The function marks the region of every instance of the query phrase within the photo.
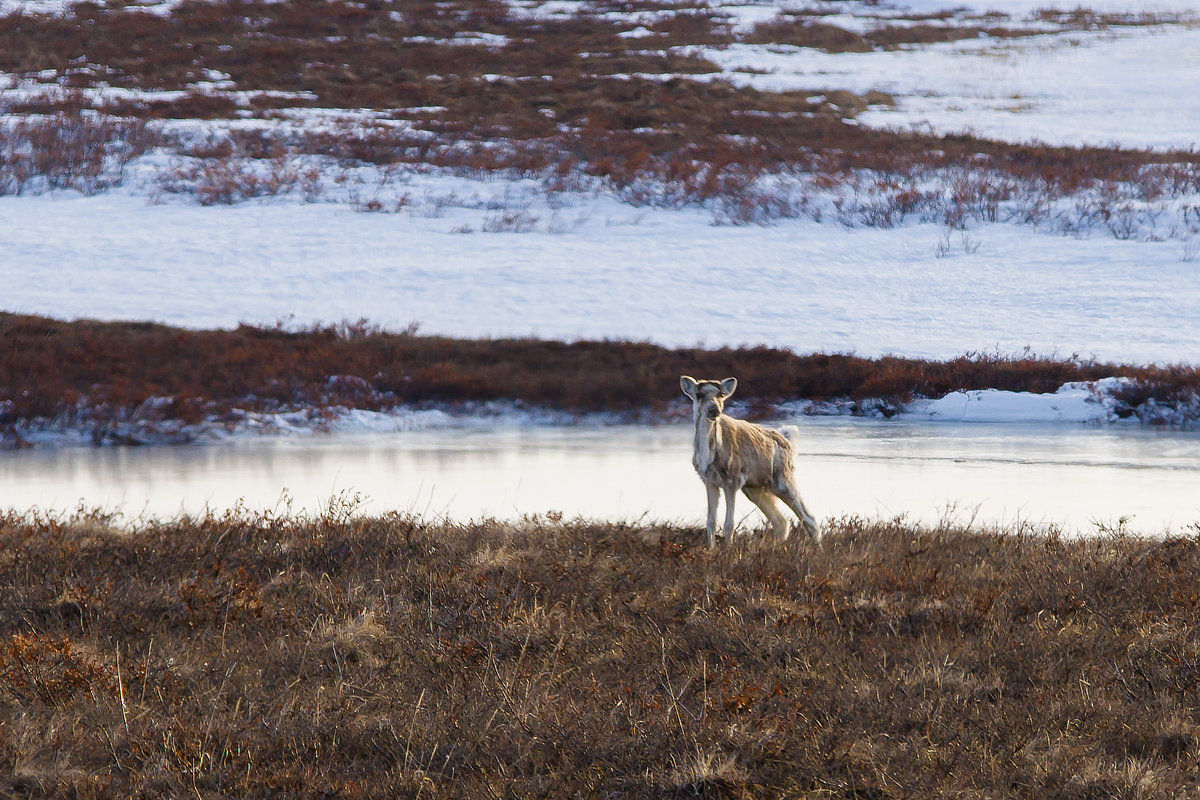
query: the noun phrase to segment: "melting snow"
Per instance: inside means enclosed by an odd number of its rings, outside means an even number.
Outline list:
[[[935,400],[922,400],[914,403],[906,410],[909,416],[947,422],[1112,422],[1118,419],[1113,409],[1116,404],[1109,392],[1124,384],[1122,379],[1113,378],[1094,383],[1076,382],[1066,384],[1055,393],[1039,394],[995,390],[954,392]]]

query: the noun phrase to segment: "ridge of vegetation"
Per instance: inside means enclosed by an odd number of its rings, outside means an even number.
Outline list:
[[[0,312],[0,435],[18,444],[21,430],[38,421],[94,428],[98,442],[118,423],[200,422],[206,419],[237,421],[236,413],[341,408],[376,410],[505,400],[576,413],[602,412],[663,417],[679,412],[677,376],[738,376],[749,417],[777,417],[781,402],[853,400],[852,413],[891,414],[913,399],[977,388],[1052,393],[1068,382],[1120,377],[1132,378],[1120,392],[1118,414],[1130,416],[1150,408],[1191,408],[1200,390],[1200,369],[1188,366],[1133,366],[1033,356],[972,354],[946,361],[820,353],[803,355],[775,348],[669,348],[646,342],[608,341],[561,342],[532,339],[460,339],[420,335],[416,329],[392,334],[363,321],[299,330],[242,325],[234,330],[189,330],[154,323],[66,321]]]

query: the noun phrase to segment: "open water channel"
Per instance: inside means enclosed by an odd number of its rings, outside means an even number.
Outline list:
[[[335,499],[359,498],[358,512],[370,514],[393,510],[460,520],[489,516],[507,518],[558,510],[566,516],[625,521],[648,520],[701,524],[705,494],[691,466],[691,426],[674,424],[655,426],[473,426],[409,432],[238,439],[219,445],[96,449],[64,447],[0,453],[0,507],[68,512],[80,506],[119,512],[127,519],[221,512],[240,503],[248,508],[317,513]],[[1055,526],[1083,534],[1126,520],[1130,530],[1146,533],[1183,532],[1200,521],[1200,433],[1128,425],[944,423],[819,418],[798,423],[797,473],[802,495],[819,520],[846,515],[984,524]],[[762,516],[742,497],[738,515],[744,525],[759,525]]]

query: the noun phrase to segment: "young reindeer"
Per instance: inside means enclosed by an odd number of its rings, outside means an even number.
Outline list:
[[[791,527],[778,505],[780,500],[793,511],[810,537],[816,539],[819,535],[816,521],[805,507],[795,487],[791,445],[783,434],[724,414],[724,402],[735,392],[737,381],[732,377],[721,381],[699,380],[685,375],[680,378],[681,390],[693,401],[694,447],[693,464],[707,490],[707,533],[709,547],[714,546],[719,491],[724,491],[726,504],[724,532],[727,541],[733,541],[735,496],[739,488],[766,515],[777,538],[786,539]]]

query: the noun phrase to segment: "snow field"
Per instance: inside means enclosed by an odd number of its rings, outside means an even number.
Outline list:
[[[62,194],[0,199],[0,222],[6,257],[0,260],[5,310],[70,318],[150,319],[191,327],[232,327],[240,322],[301,324],[363,318],[396,330],[418,322],[423,333],[475,337],[514,336],[648,340],[671,346],[765,344],[797,350],[946,358],[972,351],[1039,354],[1136,363],[1196,363],[1200,334],[1194,323],[1200,303],[1199,264],[1181,259],[1186,243],[1123,241],[1107,236],[1075,238],[1004,223],[979,224],[963,235],[926,222],[889,229],[852,229],[808,219],[783,220],[769,226],[714,226],[707,210],[632,208],[608,195],[580,196],[555,209],[517,203],[533,221],[526,232],[483,232],[499,213],[488,205],[514,203],[514,185],[425,176],[410,189],[435,197],[417,213],[358,214],[345,205],[283,199],[204,208],[180,201],[149,205],[145,197],[119,190],[88,198]],[[468,186],[481,194],[465,206]],[[437,197],[459,197],[440,206]]]
[[[874,89],[894,96],[895,107],[875,106],[858,116],[859,123],[878,128],[919,129],[941,134],[966,132],[988,139],[1073,146],[1118,146],[1167,150],[1192,150],[1200,143],[1200,104],[1188,101],[1200,75],[1200,27],[1136,28],[1104,32],[1075,32],[1009,40],[978,39],[885,51],[830,54],[808,48],[738,44],[701,50],[703,56],[722,66],[721,79],[765,91],[823,91],[841,89],[863,94]]]

